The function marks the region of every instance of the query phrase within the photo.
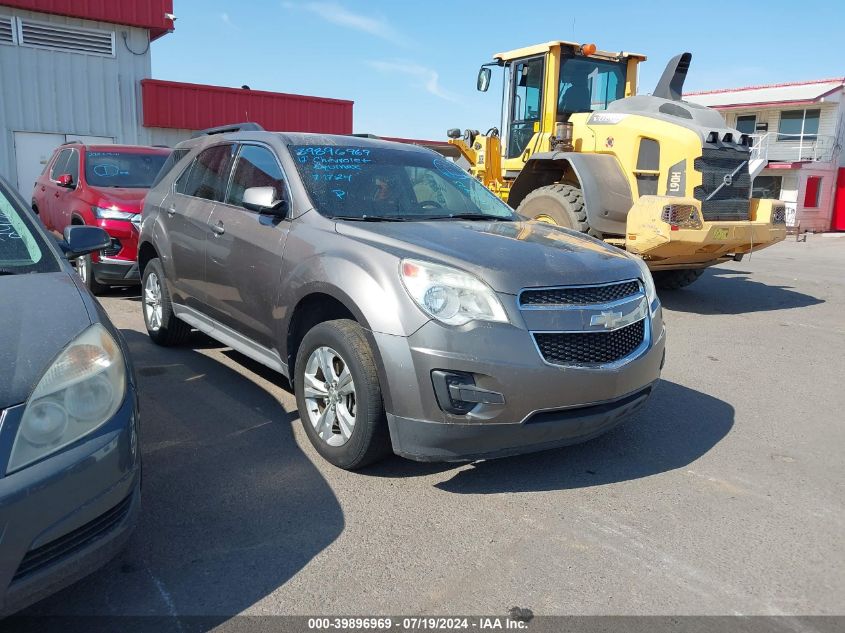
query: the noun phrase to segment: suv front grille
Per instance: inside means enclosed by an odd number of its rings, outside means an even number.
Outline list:
[[[751,180],[748,163],[750,159],[750,152],[729,147],[713,148],[702,149],[702,156],[694,160],[694,169],[702,174],[702,184],[694,189],[694,197],[702,203],[702,213],[705,221],[732,221],[749,219],[749,201],[751,193]],[[725,184],[725,177],[731,175],[730,184]],[[715,192],[714,196],[708,200],[706,199]]]
[[[640,292],[639,281],[633,280],[609,285],[532,289],[523,291],[520,296],[520,306],[530,306],[583,305],[608,303],[634,295]]]
[[[630,355],[644,342],[646,319],[641,320],[613,331],[603,332],[583,332],[535,333],[534,337],[541,354],[545,361],[552,364],[567,365],[586,365],[611,363],[621,360]]]

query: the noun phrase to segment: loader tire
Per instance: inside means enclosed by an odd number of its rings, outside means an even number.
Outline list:
[[[677,270],[657,271],[652,273],[655,284],[658,288],[665,290],[678,290],[691,284],[699,278],[703,273],[705,269],[675,269]]]
[[[536,189],[527,195],[518,206],[517,212],[523,216],[600,237],[589,226],[586,210],[581,189],[572,185],[558,184],[553,184]]]

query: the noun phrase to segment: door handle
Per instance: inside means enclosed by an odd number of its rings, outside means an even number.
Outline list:
[[[218,221],[217,225],[212,225],[211,229],[215,234],[220,235],[224,234],[225,233],[225,229],[223,224],[222,221]]]
[[[176,211],[175,207],[173,206],[172,206],[167,209],[167,213],[168,217],[172,217],[175,215]]]

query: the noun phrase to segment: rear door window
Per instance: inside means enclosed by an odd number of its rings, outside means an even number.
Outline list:
[[[210,147],[200,153],[186,173],[181,176],[177,185],[177,192],[190,196],[213,201],[223,201],[225,195],[235,147],[232,143]]]
[[[246,189],[253,187],[273,187],[275,192],[274,200],[282,200],[286,198],[284,176],[274,153],[267,148],[253,145],[243,145],[240,151],[234,171],[226,202],[236,206],[242,206],[243,196]]]

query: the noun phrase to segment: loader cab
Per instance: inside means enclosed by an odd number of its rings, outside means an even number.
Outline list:
[[[487,90],[492,65],[504,67],[502,126],[502,144],[503,166],[506,172],[518,171],[532,153],[548,151],[550,138],[555,133],[557,124],[569,122],[571,115],[606,109],[609,103],[636,94],[637,63],[644,60],[644,56],[625,52],[613,53],[597,50],[595,45],[556,41],[497,54],[493,63],[483,66],[479,73],[478,90]]]

